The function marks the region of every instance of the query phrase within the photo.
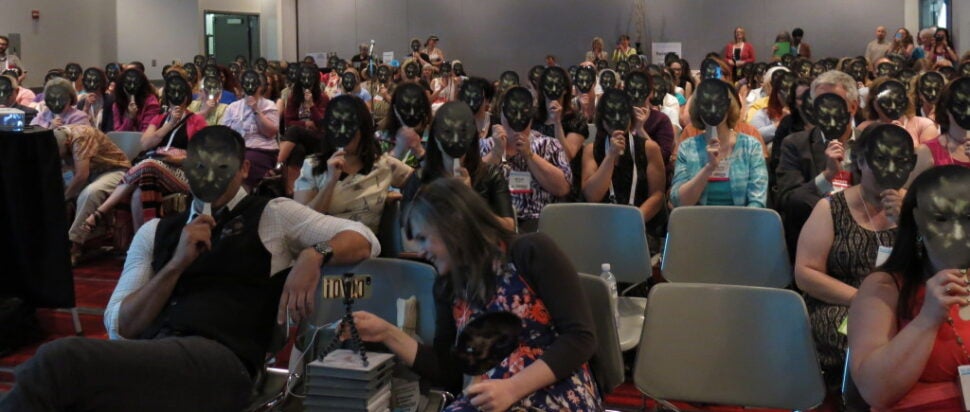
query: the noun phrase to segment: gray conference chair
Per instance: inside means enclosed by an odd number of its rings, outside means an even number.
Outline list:
[[[667,241],[662,261],[662,272],[665,279],[672,282],[710,283],[783,288],[792,283],[792,269],[787,251],[781,219],[777,213],[770,209],[727,206],[692,206],[675,208],[669,218]]]
[[[641,392],[654,399],[795,410],[808,410],[821,404],[825,396],[825,389],[818,363],[805,304],[797,293],[784,289],[726,285],[680,283],[662,283],[653,287],[649,295],[642,340],[639,347],[634,372],[634,383]]]
[[[401,201],[396,199],[392,200],[388,199],[385,203],[376,235],[381,245],[381,257],[396,258],[404,250],[403,241],[402,227],[400,223],[401,215]]]
[[[106,134],[126,155],[129,161],[133,161],[142,151],[141,141],[140,140],[142,133],[129,131],[113,131]]]
[[[842,400],[844,410],[848,412],[860,412],[869,411],[870,407],[862,396],[851,375],[850,367],[851,355],[851,351],[847,349],[846,354],[846,361],[844,371],[842,387]]]
[[[605,280],[598,276],[580,273],[580,283],[591,308],[594,320],[597,346],[593,356],[590,361],[590,367],[602,397],[610,393],[625,380],[623,360],[616,327],[614,319],[608,308],[610,299],[609,288]]]
[[[550,236],[571,260],[578,272],[600,274],[602,263],[610,263],[612,272],[618,281],[638,284],[646,281],[653,274],[642,215],[636,207],[625,205],[583,203],[549,204],[541,211],[538,231]],[[620,317],[619,334],[622,351],[633,349],[639,341],[646,299],[621,296],[618,302]]]

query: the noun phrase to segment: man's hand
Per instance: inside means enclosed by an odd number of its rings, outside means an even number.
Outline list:
[[[323,263],[323,256],[310,247],[301,252],[290,272],[284,286],[278,307],[277,322],[281,325],[285,324],[287,313],[293,322],[297,323],[309,317],[314,311],[316,292],[320,277],[320,268]]]
[[[842,161],[843,163],[845,153],[843,144],[835,139],[829,142],[826,148],[825,153],[827,159],[826,166],[824,173],[827,180],[832,181],[838,173],[842,171]]]
[[[211,250],[211,234],[212,230],[216,225],[214,218],[209,215],[200,215],[183,228],[180,239],[175,252],[171,260],[171,262],[184,269],[190,265],[204,252]]]

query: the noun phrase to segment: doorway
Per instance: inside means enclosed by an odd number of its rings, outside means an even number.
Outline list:
[[[260,37],[259,16],[255,14],[225,13],[210,11],[205,11],[205,51],[208,56],[214,56],[220,65],[228,65],[239,56],[245,57],[249,63],[260,57]]]

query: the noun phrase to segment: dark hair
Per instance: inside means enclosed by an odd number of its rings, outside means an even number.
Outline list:
[[[139,61],[133,61],[129,63],[129,65],[134,66],[139,70],[144,73],[145,71],[145,67],[143,63]]]
[[[666,65],[669,71],[671,65],[674,63],[677,63],[681,65],[681,72],[679,76],[674,78],[675,82],[674,82],[677,87],[686,88],[686,84],[691,83],[692,89],[696,89],[696,83],[691,74],[689,64],[686,59],[681,59],[676,60],[672,60]],[[670,73],[673,75],[672,70]]]
[[[299,107],[304,98],[304,87],[302,83],[299,79],[300,75],[298,75],[298,80],[293,83],[291,92],[288,99],[287,107]],[[319,74],[313,77],[313,83],[310,89],[314,103],[316,104],[320,99],[321,93]],[[307,67],[312,68],[317,73],[319,73],[319,68],[314,64],[306,63],[302,63],[299,69],[302,73],[303,69]]]
[[[198,131],[189,142],[189,147],[202,144],[206,144],[208,139],[232,139],[234,142],[235,153],[240,161],[240,166],[245,160],[245,153],[246,151],[245,142],[242,136],[230,127],[218,125],[204,127]]]
[[[379,145],[375,137],[375,131],[371,114],[363,100],[352,94],[343,94],[332,99],[326,109],[321,124],[326,124],[333,114],[333,110],[344,100],[348,100],[354,107],[358,118],[359,128],[358,156],[362,162],[361,174],[369,174],[375,162],[381,155]],[[327,160],[338,150],[330,142],[324,130],[324,137],[320,142],[319,152],[316,156],[317,164],[312,171],[315,176],[327,171]]]
[[[785,102],[790,111],[791,115],[801,117],[798,113],[798,102],[801,97],[797,93],[798,87],[807,87],[809,94],[811,89],[811,80],[800,77],[799,76],[792,85],[789,93],[787,102]]]
[[[434,181],[423,187],[411,202],[404,215],[405,236],[414,240],[416,224],[426,227],[432,227],[444,243],[452,260],[451,272],[443,279],[442,294],[453,299],[461,298],[473,304],[485,305],[495,292],[498,266],[507,260],[503,247],[508,247],[514,239],[514,233],[504,227],[479,194],[456,178],[442,178]]]
[[[107,89],[108,85],[108,81],[105,72],[101,69],[97,67],[90,67],[83,70],[81,77],[83,84],[84,73],[90,70],[95,71],[102,81],[102,87],[96,91],[103,95]]]
[[[940,128],[941,133],[946,134],[950,128],[949,108],[953,103],[955,84],[962,81],[963,82],[970,81],[970,78],[957,78],[946,85],[941,92],[938,98],[935,109],[936,114],[935,119]]]
[[[958,174],[970,177],[970,169],[954,165],[932,167],[916,177],[905,196],[903,202],[899,216],[898,229],[892,252],[886,262],[877,269],[893,275],[900,293],[897,303],[897,318],[902,319],[912,319],[915,306],[915,298],[917,291],[924,283],[929,275],[925,274],[925,267],[930,263],[925,259],[926,253],[925,246],[918,240],[921,236],[915,221],[914,210],[918,205],[918,199],[921,192],[935,187],[943,176]]]
[[[494,85],[490,82],[482,77],[477,77],[473,76],[468,78],[462,83],[470,83],[475,85],[481,88],[484,92],[484,100],[490,102],[492,101],[496,93],[496,89]]]
[[[795,37],[801,37],[805,34],[804,33],[803,29],[799,28],[795,28],[791,33],[792,36]]]
[[[787,102],[783,101],[780,96],[782,81],[785,76],[784,73],[791,73],[784,70],[780,70],[774,73],[771,80],[772,86],[768,101],[768,105],[766,108],[767,113],[772,120],[778,119],[783,116],[783,108]]]
[[[135,73],[140,77],[141,83],[141,88],[136,92],[135,101],[139,108],[143,107],[145,102],[149,95],[157,95],[156,89],[148,80],[144,72],[135,68],[130,68],[121,72],[118,76],[116,80],[122,82],[129,72]],[[114,103],[120,114],[126,112],[129,99],[129,96],[122,83],[114,88]]]
[[[384,118],[381,125],[379,125],[379,129],[387,133],[389,139],[394,139],[397,132],[402,126],[402,124],[395,112],[395,108],[396,104],[401,98],[399,93],[404,89],[406,84],[411,83],[416,84],[421,88],[421,84],[414,82],[401,82],[394,90],[391,97],[389,112]],[[426,99],[427,105],[425,108],[426,118],[414,129],[418,134],[422,134],[430,126],[432,113],[430,99]],[[425,90],[421,91],[427,96]]]

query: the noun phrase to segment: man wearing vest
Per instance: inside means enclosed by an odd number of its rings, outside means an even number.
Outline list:
[[[286,323],[286,316],[297,322],[312,314],[321,264],[348,265],[379,254],[379,245],[373,233],[362,224],[320,214],[287,198],[267,199],[248,195],[241,185],[250,168],[242,136],[225,126],[212,126],[199,131],[190,142],[184,168],[195,200],[188,212],[146,223],[136,235],[129,250],[124,269],[104,316],[111,341],[69,337],[43,345],[32,359],[17,369],[16,387],[0,401],[0,411],[110,410],[149,411],[238,411],[246,408],[256,375],[262,370],[274,328]]]

